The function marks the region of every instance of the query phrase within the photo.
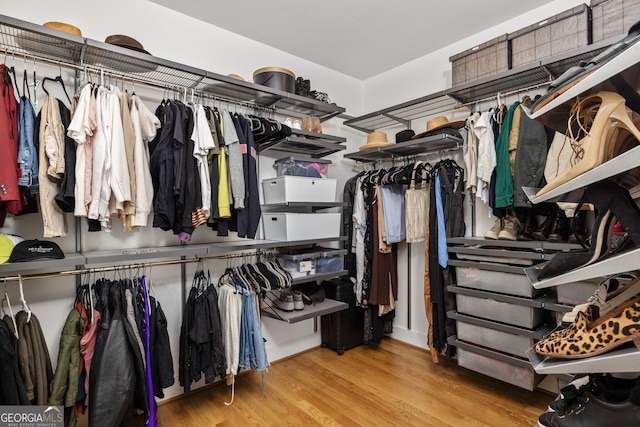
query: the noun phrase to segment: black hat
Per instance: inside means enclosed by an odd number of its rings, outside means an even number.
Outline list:
[[[411,140],[415,133],[414,131],[410,129],[406,129],[397,133],[395,136],[396,143],[404,142],[407,141]]]
[[[25,240],[15,245],[9,258],[9,262],[23,262],[42,259],[62,259],[66,257],[63,252],[57,244],[51,241],[29,240]]]

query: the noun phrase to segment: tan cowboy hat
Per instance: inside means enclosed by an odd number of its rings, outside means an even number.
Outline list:
[[[46,22],[42,25],[44,26],[53,29],[61,31],[78,36],[82,36],[81,30],[77,27],[66,23],[54,21]]]
[[[360,151],[387,146],[393,144],[390,142],[388,142],[386,133],[384,132],[376,131],[371,133],[367,137],[367,143],[358,148]]]
[[[117,34],[118,35],[110,35],[105,39],[105,43],[111,44],[122,47],[134,50],[142,53],[151,54],[144,49],[142,44],[133,38],[125,35],[121,35]]]
[[[416,135],[411,138],[416,139],[424,137],[429,133],[441,129],[446,128],[459,129],[463,127],[465,123],[465,120],[451,121],[445,116],[437,116],[432,119],[428,120],[426,126],[426,131]]]

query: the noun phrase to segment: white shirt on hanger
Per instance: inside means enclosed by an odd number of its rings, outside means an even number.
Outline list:
[[[198,170],[201,185],[202,201],[202,210],[207,219],[210,217],[211,209],[211,184],[207,158],[209,150],[215,148],[215,144],[212,136],[210,127],[206,117],[206,114],[202,105],[196,104],[194,110],[194,126],[191,138],[194,142],[193,156],[197,160]]]

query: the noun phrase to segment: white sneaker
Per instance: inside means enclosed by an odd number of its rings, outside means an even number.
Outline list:
[[[304,305],[302,293],[299,289],[293,289],[292,291],[294,310],[299,311],[303,310],[304,309]]]
[[[485,232],[484,237],[485,239],[496,240],[498,239],[498,235],[499,233],[502,229],[502,221],[499,217],[495,222],[492,228],[491,228]]]
[[[275,304],[277,308],[281,310],[286,312],[290,312],[294,311],[295,306],[294,305],[294,299],[290,289],[282,289],[279,294],[279,298],[275,300]]]
[[[625,285],[618,285],[618,288],[613,289],[612,282],[612,277],[602,282],[598,287],[592,296],[589,297],[586,303],[576,305],[571,311],[564,314],[562,318],[562,323],[572,323],[578,312],[584,312],[588,306],[593,305],[598,307],[599,316],[603,315],[614,309],[614,308],[635,296],[640,294],[640,278],[636,278],[631,282]],[[609,287],[612,287],[611,293]]]
[[[517,236],[520,232],[522,227],[518,219],[514,216],[506,216],[504,219],[504,225],[502,229],[498,234],[498,240],[510,240],[514,241],[517,240]]]

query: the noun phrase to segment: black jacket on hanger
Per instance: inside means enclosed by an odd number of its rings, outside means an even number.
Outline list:
[[[0,405],[30,405],[30,401],[27,397],[23,381],[18,367],[17,354],[15,346],[15,339],[13,334],[4,320],[0,320]]]
[[[238,211],[237,226],[238,237],[254,239],[256,235],[261,216],[261,208],[259,198],[259,193],[256,160],[257,151],[253,135],[251,131],[249,122],[242,115],[234,114],[233,118],[240,141],[240,145],[242,153],[245,189],[244,209]]]

